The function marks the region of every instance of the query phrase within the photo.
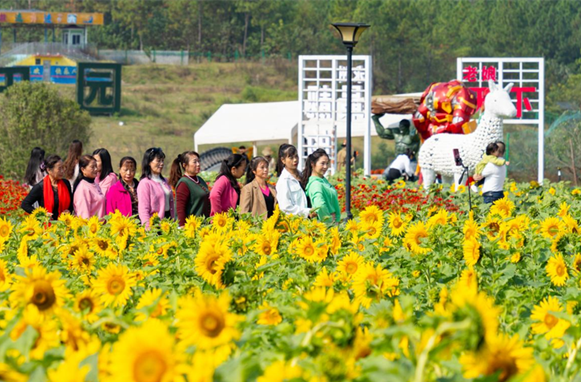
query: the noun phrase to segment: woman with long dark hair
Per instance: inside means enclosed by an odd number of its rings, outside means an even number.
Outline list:
[[[194,151],[187,151],[181,154],[173,161],[169,179],[169,184],[175,188],[176,198],[176,206],[175,208],[178,222],[180,227],[185,225],[186,219],[190,216],[210,217],[211,205],[209,197],[210,193],[206,182],[198,175],[200,171],[200,158],[198,153]]]
[[[68,179],[72,185],[79,176],[79,158],[81,157],[83,149],[83,145],[81,141],[77,140],[73,140],[69,147],[67,156],[64,162],[65,174],[65,178]]]
[[[63,179],[64,173],[64,166],[61,158],[57,155],[49,155],[44,162],[47,173],[45,177],[32,188],[30,192],[21,203],[21,208],[25,211],[29,213],[33,212],[35,208],[35,203],[44,208],[51,214],[51,219],[56,220],[62,213],[66,212],[70,213],[73,209],[73,197],[70,184],[67,179]]]
[[[44,160],[45,152],[41,147],[36,147],[32,149],[30,157],[25,174],[24,178],[24,182],[28,185],[30,189],[44,178],[46,174],[44,166]]]
[[[279,148],[277,167],[277,171],[279,178],[276,185],[277,198],[280,211],[289,214],[293,214],[300,215],[307,218],[311,213],[304,190],[300,182],[301,175],[297,168],[299,160],[297,150],[293,145],[287,144],[282,144]]]
[[[317,149],[307,157],[304,171],[302,177],[302,184],[306,184],[305,190],[307,195],[310,199],[312,206],[315,210],[319,219],[324,219],[330,216],[336,222],[340,221],[341,211],[339,204],[337,190],[328,181],[325,176],[328,169],[330,160],[328,155],[324,149]]]
[[[161,148],[149,148],[144,154],[142,164],[142,174],[137,189],[137,194],[139,202],[138,209],[141,222],[148,230],[150,226],[150,219],[156,212],[160,218],[175,218],[174,205],[174,200],[172,190],[165,178],[162,175],[164,165],[165,155]]]
[[[266,158],[258,156],[252,159],[249,164],[246,179],[246,185],[241,189],[240,204],[240,213],[251,212],[254,217],[261,217],[265,220],[273,214],[276,203],[276,191],[272,186],[268,185],[267,181],[269,177],[269,162]]]
[[[136,169],[137,165],[136,160],[132,157],[126,156],[121,159],[119,166],[119,181],[110,187],[108,192],[106,195],[106,210],[107,214],[114,213],[117,209],[123,216],[132,216],[138,214],[138,205],[137,190],[138,182],[135,178]]]
[[[238,206],[240,191],[240,187],[237,180],[243,176],[246,170],[247,162],[247,156],[238,154],[231,154],[227,159],[222,162],[220,170],[210,194],[211,210],[210,217],[217,213],[227,212],[230,209],[234,209]]]
[[[93,156],[96,160],[98,169],[97,168],[98,173],[96,181],[102,191],[106,196],[111,186],[118,182],[118,178],[114,171],[113,171],[111,158],[110,154],[107,150],[103,148],[99,148],[93,152]]]
[[[74,185],[74,206],[76,215],[86,219],[96,216],[102,218],[106,212],[106,203],[105,196],[98,185],[95,181],[97,174],[97,164],[95,158],[88,155],[84,155],[79,158],[79,175]]]

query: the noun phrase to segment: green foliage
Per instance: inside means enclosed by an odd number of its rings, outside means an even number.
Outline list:
[[[27,81],[18,83],[8,89],[0,98],[0,113],[3,117],[0,126],[0,167],[6,176],[16,178],[22,178],[30,155],[30,150],[36,146],[42,147],[48,154],[56,153],[61,155],[65,153],[70,142],[74,139],[78,139],[86,143],[90,136],[90,127],[91,119],[88,113],[80,109],[78,104],[72,100],[62,97],[54,87],[41,83],[32,83]]]

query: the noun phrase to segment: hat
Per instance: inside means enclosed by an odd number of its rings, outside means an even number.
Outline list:
[[[271,148],[269,147],[267,147],[262,150],[262,154],[265,156],[272,156],[273,154],[273,152]]]

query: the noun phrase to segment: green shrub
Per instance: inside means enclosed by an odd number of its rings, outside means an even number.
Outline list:
[[[47,155],[54,154],[65,155],[71,140],[78,139],[86,144],[90,136],[90,128],[91,118],[87,112],[80,109],[77,103],[60,95],[55,87],[42,83],[32,83],[25,80],[10,87],[0,97],[0,114],[2,118],[0,122],[0,173],[10,178],[19,179],[23,177],[29,158],[31,149],[37,146],[43,148]]]

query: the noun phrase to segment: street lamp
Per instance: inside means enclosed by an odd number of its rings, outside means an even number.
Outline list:
[[[346,160],[346,210],[347,220],[352,219],[353,216],[351,212],[351,154],[352,156],[351,141],[352,99],[352,54],[354,46],[357,44],[361,35],[371,25],[360,23],[336,23],[332,24],[339,32],[343,43],[347,49],[347,96],[346,125],[346,149],[347,153]]]

